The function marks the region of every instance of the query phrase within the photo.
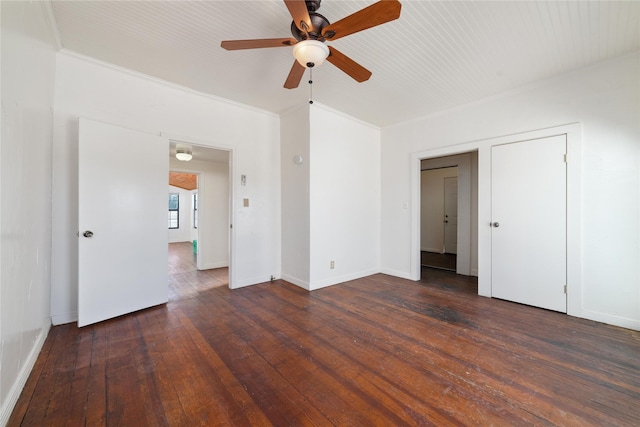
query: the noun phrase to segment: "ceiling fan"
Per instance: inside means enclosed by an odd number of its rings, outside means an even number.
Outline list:
[[[221,47],[227,50],[235,50],[276,47],[293,46],[293,52],[296,59],[285,82],[284,88],[291,89],[298,87],[306,68],[311,68],[320,65],[325,59],[357,81],[362,82],[370,78],[371,72],[333,47],[325,45],[326,41],[336,40],[354,33],[374,27],[396,19],[400,16],[401,4],[396,0],[381,0],[346,17],[332,24],[323,16],[315,11],[320,7],[321,0],[283,0],[293,19],[291,26],[291,32],[294,38],[278,38],[222,41]]]

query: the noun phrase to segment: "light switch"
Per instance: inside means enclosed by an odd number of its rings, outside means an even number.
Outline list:
[[[244,207],[249,207],[249,200],[248,198],[244,198],[243,201]]]

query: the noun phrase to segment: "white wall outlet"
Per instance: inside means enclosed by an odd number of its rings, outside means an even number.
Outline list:
[[[330,269],[334,269],[335,267],[335,261],[331,260],[333,261],[330,261]]]

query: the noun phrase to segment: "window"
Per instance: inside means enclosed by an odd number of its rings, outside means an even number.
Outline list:
[[[169,200],[168,207],[169,205],[168,216],[168,229],[179,229],[179,193],[169,193]]]
[[[193,228],[197,229],[198,227],[198,194],[194,192],[193,197]]]

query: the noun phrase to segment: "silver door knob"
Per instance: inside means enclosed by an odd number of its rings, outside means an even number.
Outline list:
[[[499,222],[494,222],[490,224],[492,226],[496,228],[500,227],[499,226]]]
[[[93,236],[93,232],[89,230],[88,230],[84,232],[83,231],[83,236],[87,238],[89,238]]]

